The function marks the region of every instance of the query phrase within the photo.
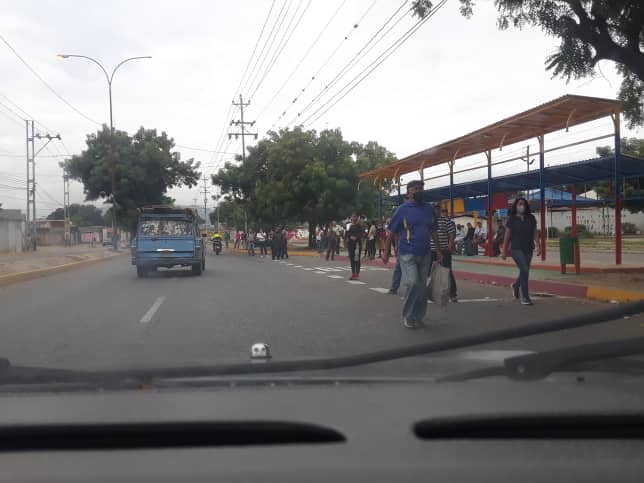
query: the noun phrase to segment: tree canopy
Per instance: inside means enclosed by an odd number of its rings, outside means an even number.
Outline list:
[[[75,155],[63,164],[71,178],[83,182],[86,199],[90,201],[99,199],[116,202],[118,222],[121,226],[132,230],[136,219],[137,209],[147,204],[165,204],[174,201],[166,196],[167,190],[173,187],[185,186],[189,187],[196,186],[199,179],[199,163],[191,159],[181,162],[173,151],[174,142],[164,131],[159,135],[155,129],[145,129],[141,127],[132,137],[122,131],[116,131],[112,136],[108,127],[103,126],[102,130],[87,136],[86,143],[87,147],[80,155]],[[112,194],[112,166],[114,170],[116,191]]]
[[[72,223],[78,226],[97,226],[104,225],[104,220],[102,211],[95,206],[90,204],[71,204],[69,207],[69,216]],[[64,208],[58,208],[47,216],[47,220],[60,220],[64,219]]]
[[[556,51],[546,58],[546,68],[555,75],[569,80],[594,76],[598,62],[602,60],[614,61],[623,79],[617,96],[624,103],[624,115],[630,127],[644,124],[644,27],[644,2],[640,0],[494,0],[499,14],[497,24],[500,29],[506,29],[511,26],[518,28],[532,26],[541,28],[546,34],[560,39],[560,44]],[[431,0],[415,0],[413,6],[416,15],[423,18],[431,11],[433,4]],[[462,14],[467,17],[473,14],[474,0],[460,0]]]
[[[213,184],[219,185],[224,198],[220,206],[220,221],[229,217],[238,222],[243,214],[249,222],[267,225],[291,222],[308,222],[310,227],[346,217],[354,210],[366,216],[375,217],[378,210],[378,188],[368,183],[357,190],[359,173],[395,160],[393,154],[375,142],[364,144],[346,142],[340,130],[306,131],[298,127],[272,132],[254,147],[249,147],[245,162],[229,163],[212,177]]]

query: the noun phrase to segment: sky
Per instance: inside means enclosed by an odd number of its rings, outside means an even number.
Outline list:
[[[60,134],[63,142],[53,141],[37,156],[37,215],[43,217],[62,204],[63,186],[59,161],[84,149],[86,136],[109,121],[107,82],[97,65],[83,59],[57,59],[56,53],[87,55],[96,59],[109,71],[128,56],[152,56],[126,63],[116,73],[113,84],[113,112],[115,128],[133,133],[141,126],[164,131],[174,139],[183,160],[191,158],[202,162],[202,170],[207,176],[241,153],[241,141],[227,138],[240,114],[231,102],[243,94],[246,121],[256,121],[248,130],[262,137],[269,130],[304,123],[305,129],[341,128],[345,139],[365,143],[373,139],[401,158],[568,93],[614,98],[621,82],[611,62],[600,62],[597,77],[566,83],[545,70],[544,61],[559,42],[536,29],[498,31],[492,2],[478,1],[472,19],[460,16],[458,0],[450,0],[358,84],[389,48],[418,22],[407,12],[412,1],[364,0],[126,1],[94,2],[27,0],[18,1],[0,0],[0,34],[38,75],[34,75],[0,39],[0,201],[4,208],[25,208],[25,118],[36,119],[38,133]],[[548,147],[612,133],[612,121],[605,119],[546,137]],[[592,157],[596,146],[613,142],[608,139],[553,153],[545,161],[551,165]],[[204,206],[201,188],[170,190],[179,204]],[[494,158],[509,158],[523,152],[528,144],[537,152],[536,142],[507,147]],[[519,161],[495,168],[494,176],[526,168]],[[71,182],[71,202],[84,202],[83,185]],[[483,164],[484,156],[456,161],[456,169]],[[484,175],[483,170],[457,176],[456,183]],[[445,168],[426,170],[425,178],[444,174]],[[623,136],[643,136],[644,131],[623,129]],[[429,181],[430,186],[445,183],[444,177]]]

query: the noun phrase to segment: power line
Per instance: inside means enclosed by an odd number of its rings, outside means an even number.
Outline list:
[[[75,112],[87,120],[91,122],[100,126],[101,123],[92,119],[79,110],[63,97],[48,83],[44,79],[16,50],[0,33],[0,39],[13,53],[34,76],[40,80],[43,85],[53,94],[60,100]]]
[[[0,113],[4,115],[6,118],[19,125],[22,127],[23,127],[22,123],[19,121],[17,119],[6,112],[4,110],[0,109]]]
[[[246,88],[250,89],[262,68],[267,56],[271,49],[275,39],[278,34],[286,14],[282,18],[282,15],[287,4],[287,0],[284,0],[282,7],[273,22],[273,24],[268,36],[264,42],[261,50],[246,81],[240,90],[239,93],[247,92]],[[289,9],[292,3],[292,0],[288,1]],[[267,46],[269,46],[266,56],[264,54]],[[277,33],[275,30],[279,23],[279,27]]]
[[[325,86],[298,114],[295,118],[299,117],[307,111],[330,89],[335,85],[363,58],[385,38],[406,16],[409,12],[409,10],[396,21],[376,42],[372,44],[373,40],[377,37],[402,9],[409,0],[404,0],[398,8],[354,56]]]
[[[446,3],[447,0],[443,0],[437,4],[427,16],[420,20],[371,63],[321,106],[316,109],[307,119],[302,122],[302,125],[307,124],[309,120],[328,105],[335,98],[343,91],[348,88],[343,94],[311,122],[312,123],[316,121],[332,108],[361,83],[378,67],[399,48]],[[354,85],[349,88],[348,87],[363,74],[364,74]]]
[[[346,0],[343,0],[339,6],[332,15],[318,35],[295,66],[294,68],[283,83],[278,90],[273,96],[269,102],[263,109],[258,116],[258,118],[262,116],[267,109],[271,106],[274,101],[284,88],[315,46],[322,36],[326,31],[331,23],[335,18],[342,7],[346,2]]]
[[[265,18],[263,25],[261,29],[250,57],[242,75],[239,82],[234,94],[234,98],[237,95],[240,88],[245,77],[249,67],[255,54],[261,38],[262,37],[271,14],[275,4],[275,0],[272,0],[270,8]]]
[[[271,129],[279,122],[289,109],[293,105],[297,102],[303,93],[305,93],[308,88],[335,55],[349,38],[353,32],[357,29],[362,21],[368,14],[374,6],[377,0],[373,0],[372,2],[362,14],[358,21],[354,22],[351,28],[315,73],[308,82],[296,95],[296,96],[273,124],[270,129]]]
[[[175,147],[188,150],[205,152],[219,154],[235,154],[234,152],[218,151],[205,148],[188,146],[186,145],[175,144]]]
[[[21,121],[16,121],[18,122],[22,121],[23,123],[25,119],[13,109],[5,104],[1,101],[0,100],[0,105],[10,112],[20,120]]]
[[[249,99],[252,99],[276,63],[294,33],[297,29],[303,17],[311,4],[312,0],[309,0],[296,22],[293,28],[289,31],[290,27],[298,12],[304,0],[300,0],[299,4],[288,25],[280,42],[276,51],[271,59],[267,68]],[[286,36],[288,32],[288,38]]]

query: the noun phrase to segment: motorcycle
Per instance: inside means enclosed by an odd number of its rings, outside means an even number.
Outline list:
[[[222,249],[222,243],[221,239],[217,238],[216,238],[212,240],[213,246],[213,250],[216,255],[218,255],[221,253]]]

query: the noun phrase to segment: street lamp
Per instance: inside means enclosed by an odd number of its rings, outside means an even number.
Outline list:
[[[136,56],[125,59],[115,66],[110,76],[107,71],[100,62],[88,56],[73,54],[57,54],[57,58],[61,59],[76,58],[80,58],[88,60],[98,65],[103,72],[108,83],[109,103],[110,135],[110,140],[114,134],[113,121],[112,98],[112,84],[115,73],[122,65],[130,61],[140,59],[151,59],[151,56]],[[115,195],[116,189],[115,166],[114,160],[112,160],[111,186],[112,194],[112,239],[113,249],[117,251],[116,230],[116,202]]]

